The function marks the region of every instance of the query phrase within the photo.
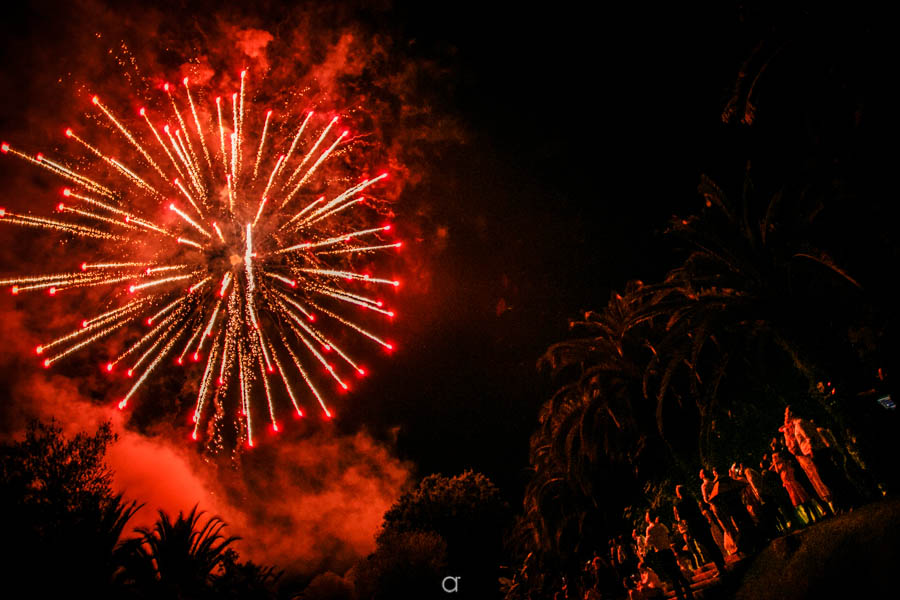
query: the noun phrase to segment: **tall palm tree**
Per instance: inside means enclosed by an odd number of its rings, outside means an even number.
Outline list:
[[[665,319],[665,327],[644,374],[644,391],[656,401],[660,429],[667,401],[677,394],[678,386],[694,399],[700,420],[702,454],[709,455],[712,427],[724,401],[719,388],[737,358],[753,371],[784,358],[814,387],[818,381],[835,380],[854,361],[848,343],[840,337],[854,316],[848,308],[862,304],[861,285],[835,262],[825,250],[809,243],[816,216],[823,207],[811,194],[798,193],[789,207],[784,193],[776,193],[766,203],[758,203],[748,173],[740,199],[734,202],[711,180],[704,177],[699,188],[707,208],[701,216],[674,220],[670,231],[684,242],[688,253],[682,264],[670,272],[662,283],[642,288],[641,293],[651,296],[631,318],[635,326],[649,319]],[[834,399],[821,397],[824,407],[835,418],[841,413]]]
[[[654,326],[651,318],[636,326],[635,316],[652,296],[640,293],[643,283],[636,281],[630,283],[622,294],[614,294],[603,312],[587,312],[583,319],[569,324],[580,336],[551,346],[539,362],[539,366],[549,367],[554,377],[565,383],[540,410],[538,428],[531,440],[531,461],[534,475],[526,490],[525,514],[518,531],[528,549],[537,550],[542,560],[557,562],[559,567],[571,567],[605,543],[609,534],[621,532],[625,524],[622,508],[639,500],[645,480],[659,478],[669,462],[665,446],[656,429],[652,404],[644,401],[641,386],[644,367],[655,351],[649,340]]]

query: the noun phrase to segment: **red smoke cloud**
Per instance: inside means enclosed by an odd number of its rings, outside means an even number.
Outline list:
[[[374,537],[384,513],[409,483],[409,466],[394,458],[389,450],[364,432],[343,436],[323,430],[307,438],[275,440],[232,463],[221,464],[198,455],[194,445],[172,439],[186,438],[187,433],[158,426],[152,436],[128,428],[127,413],[117,410],[113,401],[96,404],[85,393],[85,381],[38,369],[30,353],[37,338],[22,326],[22,313],[13,308],[10,295],[0,298],[0,338],[5,342],[0,357],[0,370],[7,384],[3,405],[4,438],[17,437],[29,418],[56,419],[68,434],[95,430],[102,422],[111,421],[119,440],[108,449],[107,462],[114,471],[114,488],[146,506],[129,522],[131,527],[152,525],[160,508],[172,515],[198,504],[210,514],[220,515],[229,525],[228,534],[242,536],[236,547],[244,558],[296,572],[312,572],[321,567],[343,569],[374,549]],[[95,394],[103,394],[104,381],[97,379]]]
[[[240,525],[255,532],[255,537],[244,542],[252,554],[271,556],[281,566],[294,571],[307,572],[326,566],[333,569],[349,566],[354,560],[374,550],[374,534],[381,524],[384,513],[403,490],[409,479],[407,466],[391,456],[389,451],[363,432],[350,436],[320,435],[292,442],[273,444],[264,457],[244,456],[244,469],[229,484],[229,498],[248,503],[238,506],[245,521]]]
[[[263,30],[250,28],[244,29],[236,27],[231,29],[231,34],[236,41],[235,44],[238,50],[249,59],[255,60],[259,68],[264,71],[268,70],[269,63],[266,51],[266,47],[275,38],[268,32]]]

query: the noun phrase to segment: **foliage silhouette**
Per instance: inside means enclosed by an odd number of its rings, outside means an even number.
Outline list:
[[[35,420],[29,423],[22,441],[0,446],[0,506],[7,517],[7,559],[2,563],[5,584],[17,589],[27,589],[37,596],[83,591],[102,597],[118,595],[120,573],[126,560],[127,550],[119,541],[128,521],[139,508],[136,502],[126,503],[121,495],[113,494],[110,487],[111,473],[103,461],[106,449],[116,438],[107,422],[93,434],[80,433],[71,438],[64,436],[61,428],[54,420],[47,423]],[[46,577],[47,564],[53,565],[54,577]]]
[[[225,538],[222,531],[226,525],[218,516],[210,516],[202,526],[200,522],[204,513],[195,505],[187,515],[181,511],[173,521],[165,511],[159,510],[159,518],[152,528],[140,528],[135,530],[142,535],[134,542],[134,560],[131,567],[137,589],[150,590],[159,595],[182,598],[195,598],[206,597],[220,571],[230,559],[226,552],[229,545],[239,538],[233,536]]]
[[[401,496],[385,514],[382,531],[376,539],[379,546],[396,543],[397,535],[416,532],[434,532],[446,543],[447,572],[434,583],[438,587],[443,576],[450,575],[463,577],[469,589],[484,590],[497,590],[498,568],[503,554],[503,538],[511,519],[509,507],[491,481],[481,473],[466,471],[452,478],[434,474],[424,478],[416,488]],[[485,591],[485,597],[490,597],[491,591]]]
[[[447,551],[448,545],[440,535],[432,531],[387,531],[380,534],[375,552],[357,564],[350,573],[357,597],[375,600],[390,600],[395,598],[412,597],[428,598],[437,596],[442,579],[449,574],[447,566]],[[324,594],[324,581],[319,581],[317,586],[309,592],[312,599]]]

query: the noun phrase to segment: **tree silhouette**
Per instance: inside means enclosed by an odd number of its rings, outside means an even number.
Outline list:
[[[656,352],[645,370],[644,389],[656,401],[660,430],[664,430],[665,403],[680,392],[694,399],[699,417],[702,455],[709,457],[711,433],[717,418],[743,398],[732,389],[724,394],[720,388],[729,373],[752,374],[775,385],[784,378],[765,376],[788,364],[805,380],[808,390],[814,390],[819,382],[852,379],[854,358],[847,333],[863,300],[860,284],[834,261],[826,250],[811,243],[816,216],[822,209],[820,200],[811,195],[788,198],[779,192],[763,203],[755,196],[748,172],[740,199],[733,202],[714,182],[704,177],[699,188],[707,208],[700,216],[674,220],[670,231],[687,246],[687,257],[659,284],[645,287],[641,292],[651,297],[633,317],[636,324],[649,318],[665,320],[665,328],[656,345]],[[834,398],[819,395],[823,408],[840,421],[841,407]],[[774,391],[781,397],[790,397],[790,380]]]
[[[383,528],[377,539],[378,544],[396,543],[397,535],[416,532],[436,533],[446,543],[447,575],[463,577],[467,589],[483,592],[485,598],[491,597],[491,590],[497,590],[498,570],[503,550],[502,539],[511,517],[508,506],[501,496],[499,491],[485,475],[471,471],[450,478],[436,474],[424,478],[417,487],[403,495],[385,514]],[[439,587],[442,576],[434,582],[436,591]]]
[[[518,524],[516,534],[526,551],[532,551],[541,571],[556,570],[576,572],[582,560],[591,556],[601,539],[626,527],[627,515],[622,509],[639,501],[646,480],[660,479],[673,462],[656,426],[655,405],[644,400],[641,387],[644,368],[656,351],[651,343],[655,325],[650,317],[640,322],[636,316],[653,296],[640,293],[645,284],[635,280],[620,294],[615,292],[603,311],[586,313],[583,319],[569,323],[578,336],[551,346],[537,364],[549,368],[562,387],[540,409],[538,430],[532,435],[530,460],[535,474],[526,489],[524,518]]]
[[[442,579],[450,574],[447,565],[447,542],[438,534],[432,531],[386,531],[379,536],[375,552],[359,562],[350,573],[357,597],[373,600],[390,600],[395,598],[412,597],[428,598],[437,596]],[[334,597],[339,598],[345,597],[337,594],[326,594],[326,581],[320,580],[303,594],[313,599]],[[340,589],[338,581],[332,581],[328,588]]]
[[[7,517],[6,542],[8,551],[2,565],[5,584],[17,589],[28,589],[35,597],[82,592],[98,597],[117,596],[119,577],[126,561],[127,549],[119,542],[122,532],[128,521],[139,508],[136,502],[126,503],[121,495],[113,494],[110,487],[112,473],[103,461],[107,446],[116,439],[108,423],[101,425],[95,434],[80,433],[71,438],[64,437],[60,426],[53,422],[31,421],[26,430],[24,440],[0,446],[0,506]],[[53,577],[47,577],[47,565],[52,565]]]
[[[280,579],[282,572],[276,571],[275,567],[258,565],[250,561],[240,563],[238,553],[230,547],[224,551],[223,559],[221,563],[221,573],[215,577],[212,583],[212,596],[216,598],[232,598],[236,600],[269,600],[278,597],[273,589],[276,582]]]
[[[176,598],[199,598],[209,596],[218,569],[229,561],[228,546],[239,538],[233,536],[225,538],[221,530],[227,525],[218,516],[210,516],[201,527],[200,521],[204,513],[195,505],[187,515],[180,511],[175,521],[164,511],[160,510],[158,519],[152,529],[140,528],[136,530],[142,536],[134,541],[134,558],[130,568],[134,584],[138,589],[148,590],[157,595]]]

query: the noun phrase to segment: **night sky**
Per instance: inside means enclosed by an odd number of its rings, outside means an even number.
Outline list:
[[[568,336],[567,322],[589,309],[599,310],[628,279],[659,279],[678,257],[661,234],[672,215],[694,212],[701,205],[696,190],[701,173],[732,183],[754,153],[753,144],[736,124],[723,124],[720,115],[731,93],[742,63],[777,20],[765,3],[722,2],[701,10],[674,3],[661,10],[647,6],[586,8],[580,3],[551,4],[539,10],[455,2],[403,2],[328,10],[315,3],[255,3],[254,13],[233,3],[164,2],[156,9],[103,8],[95,4],[32,2],[4,7],[0,36],[0,137],[35,146],[64,122],[52,120],[52,105],[64,88],[47,86],[87,53],[115,42],[116,35],[135,36],[144,9],[168,32],[201,26],[210,13],[277,33],[282,14],[307,10],[327,28],[359,22],[361,30],[385,35],[397,61],[422,65],[421,102],[430,104],[434,118],[453,123],[458,139],[423,146],[417,164],[421,180],[405,187],[394,207],[399,234],[419,241],[408,244],[409,260],[427,274],[427,285],[413,281],[395,297],[400,317],[391,333],[400,350],[390,359],[372,361],[373,376],[336,406],[340,417],[332,426],[348,436],[363,427],[422,476],[436,471],[451,475],[470,468],[486,473],[517,508],[528,473],[527,448],[539,405],[551,395],[554,383],[535,364],[547,346]],[[92,15],[103,14],[100,25],[124,18],[129,24],[98,45],[81,48]],[[22,165],[0,160],[0,189],[10,195]]]
[[[447,178],[434,175],[420,195],[431,198],[452,231],[448,252],[431,266],[436,283],[434,294],[443,297],[439,315],[421,314],[411,320],[434,324],[415,332],[410,353],[398,356],[391,370],[372,392],[402,423],[398,449],[417,463],[422,472],[455,472],[462,468],[482,469],[514,498],[527,477],[527,440],[535,424],[536,410],[554,389],[547,373],[538,373],[535,362],[549,345],[568,336],[568,321],[591,309],[600,309],[627,280],[660,277],[668,266],[667,244],[660,235],[670,217],[698,207],[696,188],[701,173],[717,169],[730,152],[719,116],[746,51],[749,25],[741,24],[742,11],[732,6],[713,12],[576,9],[524,12],[497,9],[463,10],[455,2],[425,9],[414,3],[400,10],[400,34],[415,41],[412,54],[441,62],[453,70],[453,87],[441,101],[467,125],[467,144],[449,151],[441,164]]]

